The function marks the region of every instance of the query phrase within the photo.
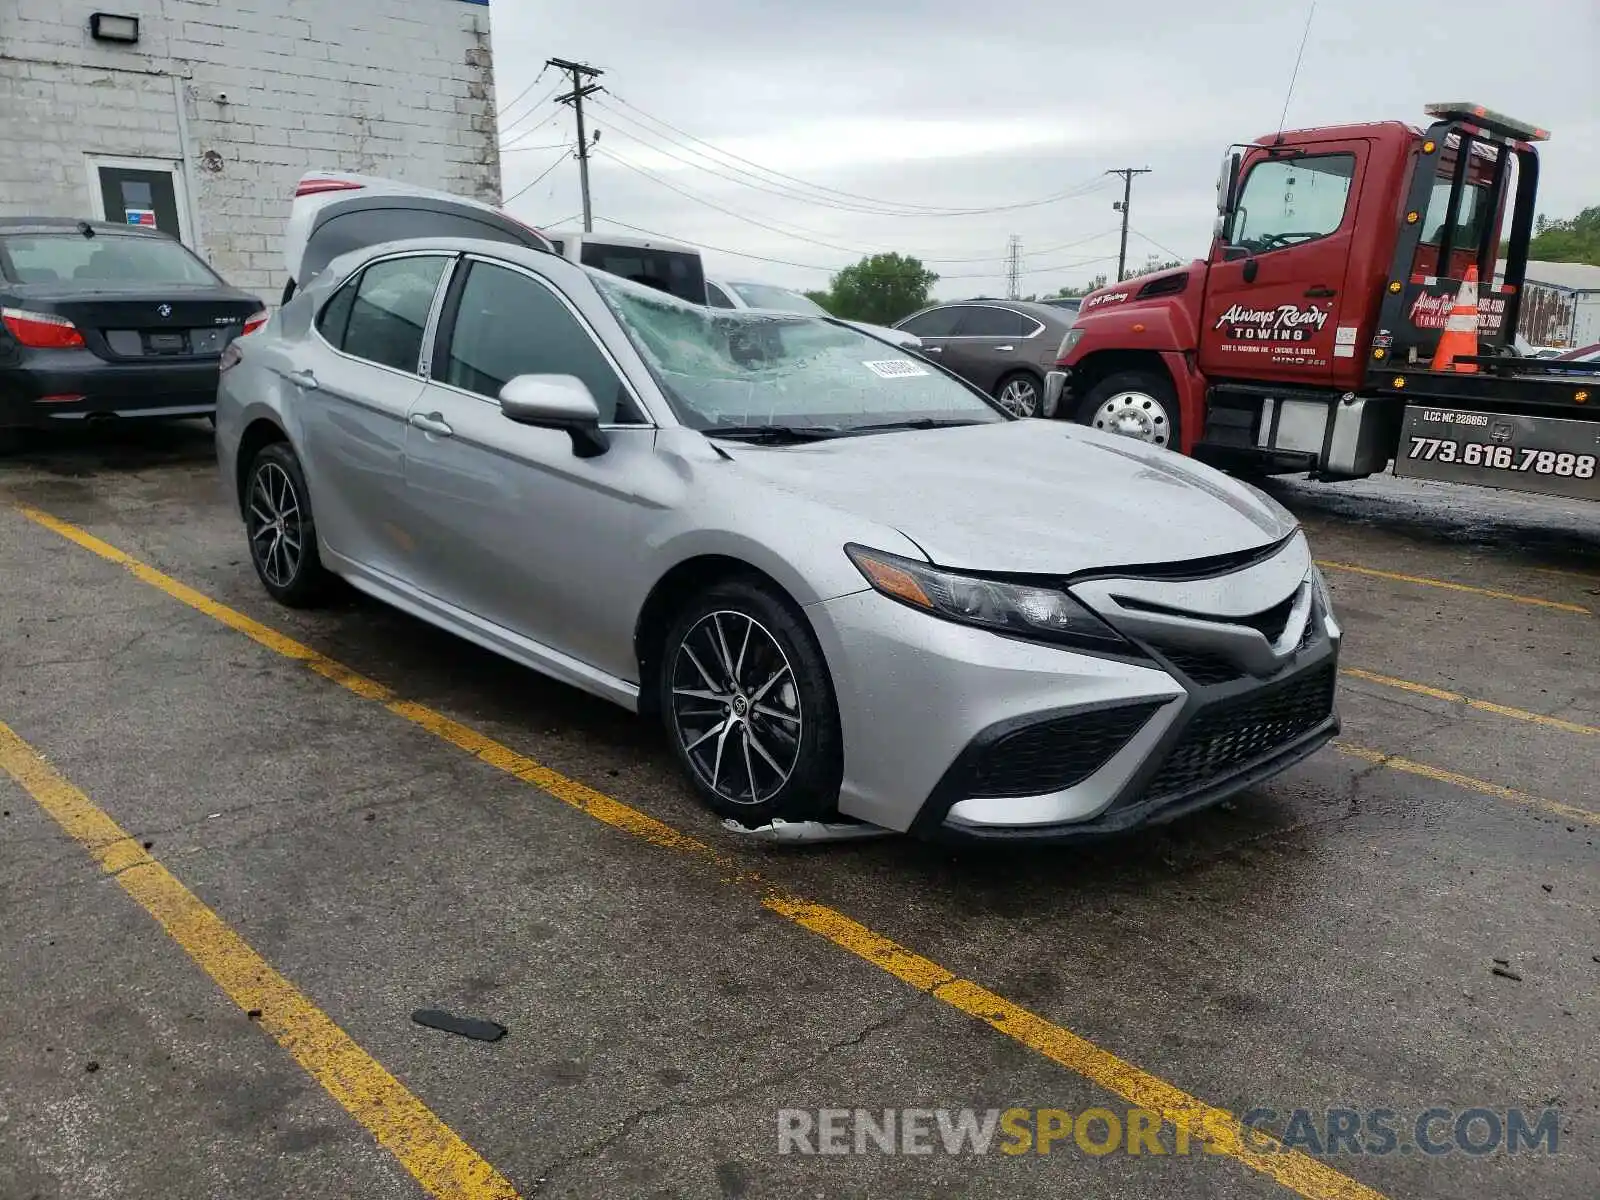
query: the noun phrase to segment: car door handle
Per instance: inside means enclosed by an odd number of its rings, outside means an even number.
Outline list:
[[[436,436],[447,437],[453,435],[453,429],[442,418],[438,413],[429,414],[413,413],[408,418],[409,424]]]
[[[1336,290],[1332,288],[1324,286],[1315,286],[1309,289],[1303,294],[1308,298],[1328,298],[1332,297],[1336,294]]]
[[[314,389],[318,387],[317,379],[313,371],[308,369],[304,370],[291,371],[287,377],[289,381],[298,387],[309,389]]]
[[[943,352],[943,347],[937,346],[923,346],[922,349],[924,353],[936,354]]]
[[[995,352],[1009,352],[1014,351],[1014,345],[1002,345],[1000,346],[994,347]]]

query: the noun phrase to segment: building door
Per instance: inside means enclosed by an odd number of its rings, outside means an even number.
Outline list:
[[[105,221],[156,228],[181,240],[188,241],[180,178],[175,168],[164,162],[143,163],[137,160],[89,160],[91,191],[98,196]]]

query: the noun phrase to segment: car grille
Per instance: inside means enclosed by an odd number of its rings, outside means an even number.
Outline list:
[[[1226,682],[1241,678],[1245,672],[1230,660],[1220,655],[1187,647],[1161,645],[1157,643],[1155,648],[1192,682],[1204,686]]]
[[[1315,728],[1333,712],[1336,677],[1333,663],[1277,686],[1201,709],[1190,722],[1180,740],[1138,800],[1194,791],[1284,747]]]
[[[999,797],[1043,794],[1071,787],[1090,777],[1131,739],[1161,706],[1161,701],[1077,713],[1040,722],[1004,736],[985,750],[974,768],[970,793],[973,797]]]

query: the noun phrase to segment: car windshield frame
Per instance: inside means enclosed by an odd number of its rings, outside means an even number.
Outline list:
[[[753,308],[796,313],[811,316],[829,316],[827,310],[803,294],[790,289],[772,285],[744,282],[730,282],[723,286],[735,293],[744,303]],[[773,297],[787,300],[791,303],[770,303]],[[795,302],[805,307],[794,307]]]
[[[996,424],[1018,419],[983,391],[903,347],[869,335],[838,319],[751,309],[726,310],[691,304],[672,295],[590,268],[589,279],[651,375],[678,423],[706,434],[770,425],[844,435],[871,426],[913,428],[919,425]]]
[[[76,230],[31,230],[24,232],[0,231],[0,267],[8,281],[26,285],[78,284],[88,289],[119,288],[155,288],[179,286],[225,287],[225,282],[212,268],[179,241],[131,234],[98,232],[91,238]],[[28,269],[19,269],[13,253],[23,243],[53,242],[82,244],[92,248],[90,255],[111,253],[136,266],[149,261],[153,249],[158,265],[164,255],[169,262],[185,264],[183,274],[160,273],[150,276],[114,276],[81,278],[55,271],[52,279],[30,278]],[[60,260],[66,266],[72,259],[82,257],[86,262],[89,255],[69,255]]]

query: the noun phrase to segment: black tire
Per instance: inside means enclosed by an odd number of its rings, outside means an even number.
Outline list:
[[[275,442],[262,448],[251,463],[245,482],[243,507],[251,559],[262,585],[275,600],[291,608],[312,607],[325,597],[331,577],[321,563],[308,488],[296,456],[287,442]],[[268,519],[281,514],[281,523]],[[298,539],[298,554],[292,544]]]
[[[1126,396],[1143,396],[1144,402],[1135,400],[1121,406],[1121,415],[1127,424],[1138,427],[1143,421],[1147,436],[1128,434],[1148,443],[1177,451],[1181,449],[1181,419],[1175,389],[1166,376],[1155,371],[1136,371],[1114,372],[1090,388],[1079,404],[1076,416],[1078,423],[1111,432],[1123,432],[1108,423],[1108,415],[1101,410],[1111,401]]]
[[[842,742],[832,684],[821,650],[802,617],[777,593],[757,581],[735,579],[716,584],[690,602],[674,619],[666,637],[658,678],[658,703],[676,756],[699,796],[714,812],[754,828],[778,818],[790,821],[827,818],[835,814],[842,773]],[[728,689],[729,661],[737,668],[737,687]],[[720,768],[713,755],[719,742],[724,750]],[[727,658],[713,640],[719,627]],[[683,688],[705,692],[702,696],[683,696]]]
[[[1002,406],[1019,416],[1038,417],[1042,416],[1044,395],[1042,379],[1034,373],[1026,370],[1010,372],[996,383],[993,394],[996,400],[1002,402]],[[1024,401],[1021,406],[1026,411],[1006,405],[1003,400],[1008,388],[1014,387],[1031,389],[1031,401]]]

